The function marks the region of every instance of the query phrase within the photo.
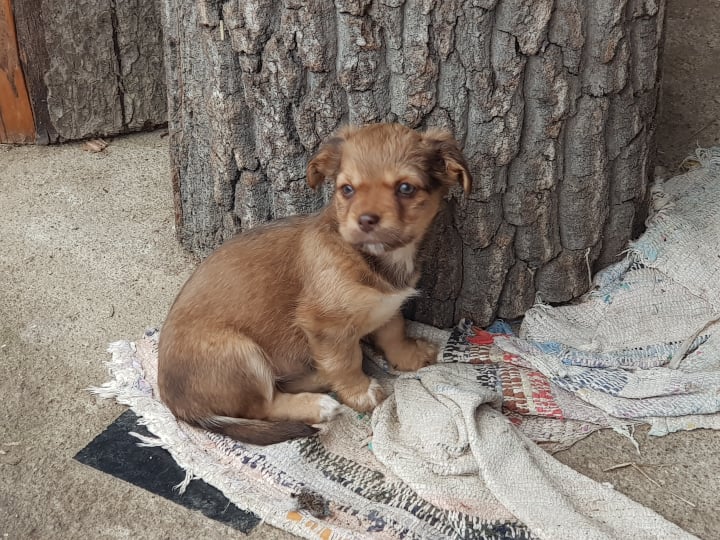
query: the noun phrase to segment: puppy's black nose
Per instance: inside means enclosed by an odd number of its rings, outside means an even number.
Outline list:
[[[360,229],[364,232],[370,232],[378,224],[380,220],[380,216],[376,214],[363,214],[359,217],[358,221]]]

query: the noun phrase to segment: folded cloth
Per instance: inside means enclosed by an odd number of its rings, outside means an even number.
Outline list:
[[[393,394],[372,414],[373,450],[377,458],[424,498],[439,508],[453,509],[472,515],[516,516],[539,538],[555,539],[648,538],[693,538],[689,534],[652,511],[632,501],[609,486],[596,483],[555,460],[514,427],[498,409],[503,396],[478,383],[475,366],[457,363],[432,366],[413,374],[403,375],[396,380]],[[466,537],[465,531],[458,531],[458,537]]]

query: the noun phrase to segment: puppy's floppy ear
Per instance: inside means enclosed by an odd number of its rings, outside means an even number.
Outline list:
[[[315,189],[327,178],[335,179],[340,170],[342,151],[342,145],[359,129],[351,125],[346,125],[340,129],[330,138],[321,145],[319,149],[313,156],[308,164],[306,171],[307,179],[308,183],[311,188]]]
[[[308,185],[315,190],[326,178],[334,179],[339,174],[343,144],[359,129],[351,125],[346,125],[337,131],[334,135],[321,145],[318,151],[314,154],[309,163],[306,170]]]
[[[441,158],[443,165],[442,170],[438,171],[440,175],[439,181],[448,187],[455,183],[459,183],[463,188],[465,194],[468,195],[472,187],[472,176],[469,170],[468,165],[457,142],[451,133],[445,130],[434,128],[430,128],[423,135],[423,137],[430,147],[431,151],[437,153],[437,157]]]
[[[335,178],[339,171],[342,151],[343,138],[338,136],[334,136],[321,145],[319,149],[313,156],[308,164],[306,172],[307,176],[307,181],[310,187],[315,189],[327,178]]]

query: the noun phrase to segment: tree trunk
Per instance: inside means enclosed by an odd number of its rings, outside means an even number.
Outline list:
[[[163,61],[162,33],[159,1],[125,0],[16,0],[13,5],[17,30],[18,44],[35,120],[36,142],[41,144],[128,132],[164,124],[167,120],[167,103]]]
[[[343,122],[398,121],[415,128],[448,127],[462,143],[476,181],[469,198],[453,192],[427,243],[422,296],[411,309],[416,319],[444,327],[465,316],[483,325],[496,316],[512,318],[522,315],[538,296],[549,303],[567,301],[588,290],[589,271],[614,261],[643,222],[654,151],[655,115],[659,84],[659,57],[663,34],[664,0],[465,0],[290,0],[196,1],[164,0],[166,55],[170,101],[169,120],[178,235],[185,246],[202,257],[233,234],[270,219],[315,210],[325,202],[328,193],[314,194],[304,183],[305,165],[321,141]]]

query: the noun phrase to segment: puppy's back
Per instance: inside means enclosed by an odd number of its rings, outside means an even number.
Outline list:
[[[304,224],[313,217],[303,217],[281,220],[238,235],[224,244],[202,262],[180,291],[170,311],[165,325],[181,325],[192,322],[191,327],[198,328],[197,323],[207,320],[209,325],[231,325],[235,330],[252,332],[257,327],[257,323],[272,315],[285,311],[298,284],[297,249]]]
[[[159,348],[159,385],[162,398],[178,417],[191,421],[209,414],[234,415],[235,408],[260,397],[266,389],[253,387],[252,380],[268,379],[292,365],[305,350],[304,336],[293,324],[293,305],[301,287],[297,249],[302,232],[315,217],[307,216],[282,220],[239,235],[227,242],[202,262],[180,291],[161,330]],[[228,349],[231,345],[230,336],[257,345],[263,358],[252,359],[242,358]],[[237,390],[248,394],[244,399],[229,393],[225,400],[221,395],[225,388],[235,387],[230,381],[237,381]],[[223,412],[204,410],[210,403],[217,404],[224,401],[228,404]],[[287,329],[284,334],[278,335],[277,328]]]

